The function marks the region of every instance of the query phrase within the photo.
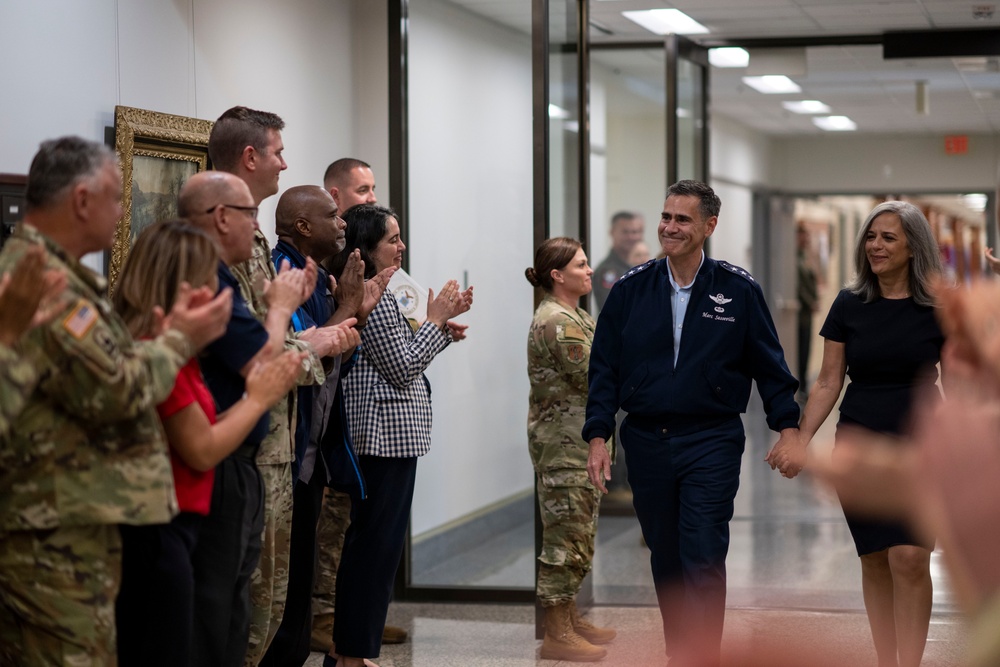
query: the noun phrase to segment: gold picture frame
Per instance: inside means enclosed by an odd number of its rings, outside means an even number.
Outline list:
[[[158,220],[176,217],[177,192],[185,180],[195,173],[206,170],[209,165],[207,145],[213,121],[204,120],[119,105],[115,107],[115,149],[120,162],[123,184],[122,206],[123,215],[118,224],[110,256],[108,275],[111,285],[115,283],[135,238],[146,226]]]

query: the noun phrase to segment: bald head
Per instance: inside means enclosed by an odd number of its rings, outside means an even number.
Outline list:
[[[283,193],[279,200],[276,211],[276,234],[280,239],[293,245],[304,255],[311,257],[318,262],[338,253],[344,248],[346,225],[339,216],[338,206],[329,192],[318,186],[304,185],[291,188]]]
[[[182,186],[178,199],[178,213],[211,235],[219,245],[221,257],[228,266],[249,258],[252,253],[253,236],[257,226],[255,201],[246,182],[234,174],[220,171],[206,171],[195,174]]]
[[[235,204],[238,199],[241,205],[246,202],[246,198],[240,195],[249,194],[249,188],[243,180],[231,173],[219,171],[204,171],[194,175],[185,182],[180,191],[178,201],[178,213],[182,217],[194,220],[202,213],[221,204]]]

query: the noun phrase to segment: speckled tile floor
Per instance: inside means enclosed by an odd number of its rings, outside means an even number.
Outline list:
[[[390,622],[408,629],[412,637],[404,644],[384,647],[376,663],[383,667],[566,667],[572,663],[537,659],[540,641],[534,639],[534,609],[529,605],[394,603],[390,611]],[[865,614],[852,612],[819,612],[758,609],[728,609],[723,644],[723,667],[876,667]],[[586,614],[593,622],[617,628],[620,636],[608,646],[608,656],[598,664],[610,667],[662,667],[665,663],[658,609],[649,607],[596,607]],[[961,618],[951,613],[933,617],[923,667],[959,667],[966,643]],[[306,667],[322,667],[322,655],[312,654]]]
[[[805,478],[785,480],[762,463],[774,435],[767,432],[758,406],[752,405],[747,420],[747,446],[731,532],[728,572],[727,618],[723,643],[723,665],[729,667],[876,667],[860,587],[860,564],[837,502]],[[557,667],[572,664],[539,660],[534,630],[534,608],[530,605],[439,604],[396,602],[390,607],[388,622],[408,629],[412,639],[401,645],[383,647],[379,667],[460,667],[529,666]],[[617,627],[619,635],[600,664],[609,666],[662,667],[665,662],[660,620],[649,571],[649,557],[634,517],[601,516],[592,580],[595,605],[587,614],[596,624]],[[533,526],[527,523],[508,534],[494,535],[488,547],[454,555],[454,561],[437,563],[440,573],[459,572],[462,579],[451,584],[532,587],[533,574]],[[958,667],[967,642],[962,619],[956,610],[938,551],[931,562],[934,585],[934,610],[923,667]],[[307,666],[321,667],[323,657],[314,653]]]

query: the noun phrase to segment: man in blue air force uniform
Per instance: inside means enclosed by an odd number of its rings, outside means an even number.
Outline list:
[[[658,231],[665,257],[631,269],[613,286],[598,321],[589,367],[589,397],[582,437],[590,443],[588,470],[591,481],[604,491],[611,467],[604,442],[612,435],[619,407],[629,414],[620,429],[636,514],[651,552],[651,566],[663,623],[667,652],[683,665],[717,665],[722,634],[726,591],[725,561],[745,439],[740,413],[747,407],[752,381],[756,380],[771,430],[778,431],[782,440],[796,437],[799,409],[793,398],[798,384],[789,371],[760,287],[744,269],[704,256],[703,245],[716,228],[721,202],[712,189],[703,183],[686,180],[669,187]]]

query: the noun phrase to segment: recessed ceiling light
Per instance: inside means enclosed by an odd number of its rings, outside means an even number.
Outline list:
[[[857,125],[851,119],[846,116],[827,116],[813,118],[812,122],[821,129],[828,131],[852,131],[857,129]]]
[[[677,9],[653,9],[649,10],[623,11],[622,15],[646,29],[656,34],[662,35],[671,34],[703,34],[708,33],[709,29]]]
[[[743,68],[748,66],[749,62],[749,52],[742,48],[738,47],[721,47],[709,49],[708,54],[710,65],[720,68]]]
[[[795,93],[801,92],[801,88],[793,81],[786,76],[782,75],[764,75],[766,76],[746,77],[742,77],[742,81],[747,85],[762,93],[768,94]]]
[[[782,106],[786,109],[794,113],[801,114],[809,114],[828,113],[832,110],[829,106],[817,100],[803,100],[801,101],[783,101]]]

